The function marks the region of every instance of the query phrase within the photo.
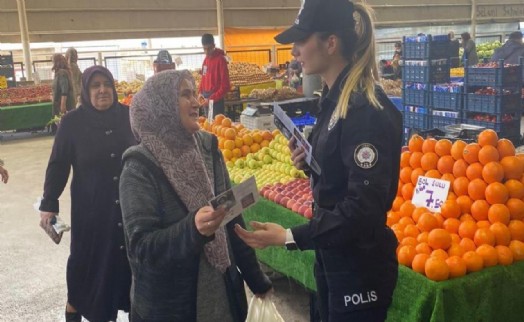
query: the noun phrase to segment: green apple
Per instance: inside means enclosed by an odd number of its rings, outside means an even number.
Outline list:
[[[266,164],[270,164],[272,161],[272,160],[271,156],[267,155],[266,154],[263,158],[263,162]]]
[[[242,159],[237,159],[235,162],[235,166],[239,168],[244,168],[244,160]]]

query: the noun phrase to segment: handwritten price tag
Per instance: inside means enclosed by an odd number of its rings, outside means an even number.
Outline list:
[[[419,176],[412,200],[412,203],[416,206],[421,207],[425,207],[434,212],[440,211],[441,204],[446,201],[448,194],[450,186],[450,182],[445,180],[436,179],[422,176]]]

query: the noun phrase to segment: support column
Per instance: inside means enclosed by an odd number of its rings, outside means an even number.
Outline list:
[[[477,1],[475,0],[471,0],[471,29],[470,34],[472,39],[476,41],[476,36],[477,16]]]
[[[31,58],[30,45],[28,33],[28,28],[27,17],[26,13],[25,0],[17,0],[17,5],[19,20],[21,40],[23,47],[24,64],[26,67],[27,80],[29,81],[33,80],[33,72]]]
[[[223,4],[223,0],[216,0],[217,8],[217,18],[218,38],[218,42],[217,47],[224,49],[225,44],[224,43],[224,15]]]

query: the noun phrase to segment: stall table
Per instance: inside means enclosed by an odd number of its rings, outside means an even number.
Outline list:
[[[509,266],[495,266],[463,277],[442,282],[434,282],[404,266],[400,266],[397,286],[395,290],[393,302],[388,313],[388,321],[458,321],[462,322],[471,321],[524,321],[524,260]],[[310,251],[298,251],[290,252],[281,247],[269,247],[262,250],[256,250],[259,260],[275,270],[295,280],[310,290],[316,290],[313,274],[314,253]],[[268,200],[262,198],[256,205],[244,212],[244,217],[246,221],[276,222],[287,228],[307,222],[305,218]]]
[[[44,128],[52,118],[52,102],[45,102],[43,103],[33,104],[13,106],[0,107],[0,131],[18,130],[27,129]]]

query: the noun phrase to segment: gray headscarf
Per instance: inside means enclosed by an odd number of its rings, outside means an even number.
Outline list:
[[[141,90],[134,96],[130,109],[130,115],[131,127],[136,137],[154,156],[177,194],[190,212],[196,211],[202,207],[208,205],[208,201],[214,197],[213,186],[214,178],[209,178],[194,134],[190,134],[183,126],[181,121],[178,102],[178,90],[182,79],[188,79],[194,84],[194,80],[188,71],[177,71],[171,70],[159,73],[148,79]],[[222,226],[215,232],[215,239],[204,246],[206,256],[211,265],[223,273],[230,264],[225,231]]]

